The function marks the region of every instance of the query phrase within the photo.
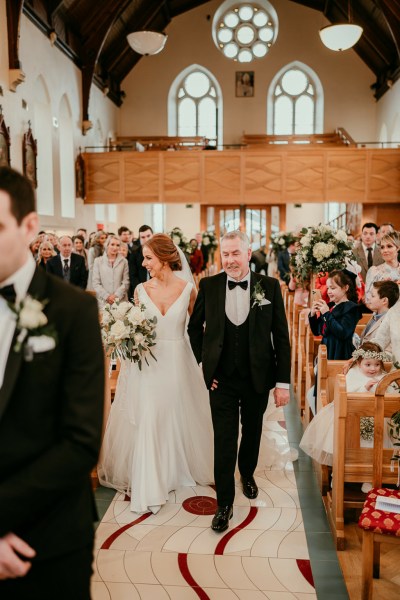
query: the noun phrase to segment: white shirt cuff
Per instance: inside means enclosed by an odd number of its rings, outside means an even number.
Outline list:
[[[285,389],[289,390],[290,386],[290,384],[284,383],[276,383],[276,385],[275,387],[279,389]]]

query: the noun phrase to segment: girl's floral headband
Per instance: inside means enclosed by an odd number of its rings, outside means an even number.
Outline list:
[[[355,350],[352,354],[353,359],[356,360],[359,358],[366,359],[374,359],[387,362],[390,361],[390,356],[385,352],[380,352],[369,350],[365,350],[361,348]]]

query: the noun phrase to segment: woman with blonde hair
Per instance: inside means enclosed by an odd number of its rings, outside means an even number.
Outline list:
[[[53,245],[49,241],[43,240],[39,247],[37,259],[37,264],[45,270],[46,270],[46,264],[48,260],[57,254],[54,249]]]
[[[128,301],[129,277],[128,261],[119,254],[120,244],[120,239],[111,234],[107,239],[104,247],[105,251],[103,255],[95,259],[94,263],[92,280],[97,299],[100,307],[103,307],[105,303],[113,304],[116,300],[123,301]]]
[[[366,290],[365,295],[366,299],[366,303],[368,306],[369,297],[373,283],[377,282],[377,281],[390,280],[400,283],[400,264],[398,258],[398,253],[400,250],[400,234],[395,231],[382,235],[380,246],[381,253],[384,263],[377,266],[373,266],[368,270],[366,278]]]
[[[157,317],[156,343],[152,350],[156,360],[149,358],[149,365],[143,362],[141,371],[135,363],[123,362],[115,396],[107,426],[98,470],[100,483],[131,496],[131,510],[138,513],[156,512],[168,501],[169,493],[182,486],[195,486],[196,482],[205,485],[213,482],[213,437],[208,394],[201,371],[192,352],[186,333],[187,316],[192,313],[196,292],[185,257],[166,234],[156,234],[143,245],[144,266],[152,278],[135,288],[135,303],[145,305],[148,318]],[[181,278],[182,266],[187,269]]]

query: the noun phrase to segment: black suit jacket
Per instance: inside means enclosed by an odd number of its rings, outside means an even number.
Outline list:
[[[70,271],[70,283],[83,289],[86,289],[88,274],[87,270],[86,270],[84,258],[77,254],[73,253],[71,254]],[[59,255],[47,260],[46,267],[47,272],[57,276],[63,278],[63,266],[61,257]]]
[[[133,296],[135,289],[139,284],[147,281],[147,269],[142,265],[143,261],[143,254],[142,245],[139,248],[131,253],[128,258],[129,273],[130,283],[130,297],[134,297]]]
[[[284,249],[284,251],[279,252],[278,257],[277,266],[279,274],[281,280],[288,284],[290,279],[290,263],[291,257],[288,251]]]
[[[249,349],[251,377],[256,392],[261,393],[273,388],[277,382],[284,383],[290,383],[290,349],[288,329],[280,286],[277,279],[257,274],[251,272],[250,281],[250,296],[252,296],[257,281],[259,281],[270,304],[252,307],[254,300],[250,297],[249,332]],[[223,345],[225,325],[226,272],[214,276],[201,279],[198,294],[192,315],[189,322],[188,331],[192,348],[198,363],[202,362],[204,377],[207,387],[210,387],[219,362]]]
[[[67,553],[90,543],[93,538],[93,521],[96,516],[89,473],[96,463],[100,446],[104,391],[104,363],[98,316],[97,304],[94,298],[37,268],[27,293],[36,299],[46,301],[44,311],[57,336],[57,344],[53,350],[35,354],[30,362],[24,360],[23,352],[14,352],[15,334],[7,362],[3,385],[0,390],[0,538],[10,531],[16,533],[37,551],[37,560]]]

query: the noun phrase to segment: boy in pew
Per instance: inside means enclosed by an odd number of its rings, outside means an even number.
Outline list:
[[[388,360],[388,356],[381,349],[378,345],[371,342],[364,342],[358,349],[353,352],[351,366],[346,375],[346,382],[347,392],[374,392],[378,383],[386,373],[383,362]],[[315,417],[309,424],[304,433],[299,447],[320,464],[333,465],[333,455],[334,403],[332,402],[320,410]],[[360,421],[360,446],[368,447],[363,443],[366,438],[373,442],[373,417],[363,417]],[[387,434],[384,440],[384,447],[392,447]],[[370,484],[363,483],[362,491],[367,492],[371,488]],[[398,391],[394,386],[390,386],[387,392],[392,393]]]
[[[399,298],[399,287],[397,283],[393,281],[386,280],[384,281],[378,281],[373,283],[370,294],[370,300],[367,307],[374,312],[370,320],[366,325],[364,330],[358,341],[353,339],[356,347],[357,347],[366,341],[372,341],[375,337],[383,320],[383,318],[390,308],[395,305]],[[384,348],[384,350],[391,353],[391,348],[389,347]],[[352,360],[350,358],[349,367]],[[348,368],[344,372],[345,375]]]

